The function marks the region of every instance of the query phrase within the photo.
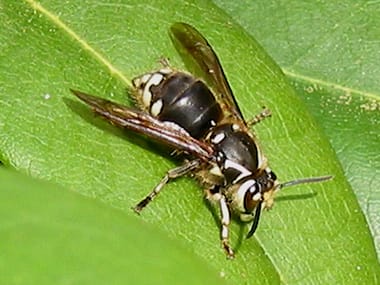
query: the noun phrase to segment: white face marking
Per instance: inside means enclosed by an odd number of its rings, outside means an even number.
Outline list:
[[[261,198],[261,193],[259,193],[255,194],[252,198],[252,200],[257,201],[259,201]]]
[[[220,133],[218,134],[213,138],[212,138],[211,142],[215,144],[217,144],[221,142],[221,141],[225,139],[225,135],[224,133]]]
[[[213,120],[210,121],[211,126],[216,126],[216,122]]]
[[[233,182],[233,183],[240,180],[241,179],[248,176],[252,174],[251,172],[241,165],[233,161],[227,159],[224,164],[224,166],[227,170],[227,168],[232,168],[237,170],[241,173],[240,174]]]
[[[246,193],[252,186],[256,184],[256,181],[252,179],[245,181],[239,188],[237,192],[237,197],[238,197],[240,201],[244,201],[244,198]]]
[[[151,107],[150,111],[153,116],[158,116],[160,113],[162,109],[163,105],[163,101],[160,99],[153,103],[152,107]]]

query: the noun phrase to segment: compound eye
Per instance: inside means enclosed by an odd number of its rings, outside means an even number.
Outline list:
[[[268,175],[271,180],[273,181],[277,180],[277,177],[274,172],[270,171]]]
[[[252,213],[253,211],[256,207],[258,203],[262,200],[262,196],[259,189],[258,184],[255,184],[248,188],[244,198],[244,206],[247,213]]]

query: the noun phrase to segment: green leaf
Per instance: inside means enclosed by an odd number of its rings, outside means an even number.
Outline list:
[[[223,280],[204,261],[190,253],[183,245],[169,238],[159,230],[145,223],[140,219],[126,215],[122,212],[111,208],[93,199],[89,199],[51,184],[41,182],[22,175],[0,169],[0,217],[0,226],[1,230],[0,243],[1,254],[0,258],[1,284],[170,284],[178,283],[185,284],[200,284],[204,282],[219,284]]]
[[[76,2],[43,1],[38,3],[30,1],[3,1],[1,8],[0,48],[3,56],[0,60],[1,79],[0,90],[0,160],[7,166],[40,178],[54,182],[123,210],[126,216],[134,215],[130,208],[149,192],[168,169],[175,165],[164,150],[143,139],[121,131],[97,118],[69,93],[69,87],[122,102],[127,101],[126,87],[134,76],[159,67],[158,60],[162,57],[169,57],[173,66],[183,69],[183,64],[168,36],[168,29],[174,21],[184,21],[194,25],[208,38],[218,54],[241,107],[247,118],[259,112],[264,104],[277,114],[255,128],[272,168],[283,181],[296,178],[330,174],[335,175],[334,181],[289,189],[281,193],[273,210],[262,215],[261,224],[255,237],[245,241],[247,227],[236,222],[231,226],[232,244],[237,250],[237,258],[233,261],[226,260],[219,243],[219,226],[202,196],[201,188],[190,179],[181,179],[169,184],[160,196],[142,214],[140,218],[161,228],[171,238],[183,241],[187,249],[202,257],[208,264],[233,284],[328,283],[372,283],[379,278],[379,270],[371,237],[360,209],[330,146],[302,103],[294,94],[280,70],[255,41],[216,7],[205,2],[194,3],[160,2],[142,5],[140,1],[124,3]],[[161,244],[153,238],[152,243]],[[133,243],[135,239],[125,239]]]
[[[380,193],[380,90],[378,82],[380,71],[380,43],[380,17],[380,5],[372,1],[345,1],[342,6],[341,2],[302,1],[288,1],[284,3],[277,1],[256,2],[248,1],[215,1],[253,36],[258,39],[279,64],[324,130],[331,142],[344,169],[345,175],[353,188],[372,231],[378,254],[380,257],[380,205],[379,201]]]

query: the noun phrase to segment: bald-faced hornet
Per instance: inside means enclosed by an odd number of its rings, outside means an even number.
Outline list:
[[[173,148],[177,153],[181,153],[185,159],[183,164],[169,171],[156,186],[151,193],[135,206],[134,210],[138,213],[156,197],[169,180],[188,174],[196,177],[204,187],[207,197],[218,204],[221,212],[221,243],[228,257],[232,258],[235,254],[229,244],[229,228],[231,212],[238,215],[244,221],[253,221],[247,237],[251,237],[258,226],[261,210],[272,206],[274,193],[284,187],[305,183],[326,181],[332,177],[328,176],[300,179],[280,184],[275,174],[268,166],[267,161],[260,149],[256,137],[248,130],[251,125],[270,115],[269,111],[264,111],[249,123],[245,121],[232,93],[216,54],[203,36],[193,27],[184,23],[176,23],[171,26],[171,36],[195,61],[204,72],[204,82],[190,74],[173,70],[167,64],[159,70],[141,75],[132,81],[138,108],[128,107],[75,90],[71,90],[77,97],[92,107],[95,112],[117,126],[135,131]],[[210,90],[205,82],[212,84]]]

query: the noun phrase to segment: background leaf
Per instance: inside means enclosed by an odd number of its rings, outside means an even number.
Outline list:
[[[237,2],[217,0],[215,2],[262,44],[268,52],[279,64],[304,101],[327,135],[344,169],[345,175],[353,188],[372,231],[378,254],[380,257],[380,151],[380,88],[378,83],[380,74],[380,33],[379,24],[380,3],[372,1],[346,1],[342,2],[300,1],[241,1]]]
[[[1,257],[0,258],[1,284],[118,284],[126,283],[141,284],[199,284],[205,282],[220,284],[223,280],[204,261],[190,253],[184,246],[170,239],[159,230],[135,217],[128,216],[97,201],[89,199],[51,184],[44,183],[0,168],[0,214],[2,218],[0,222],[1,233],[0,240]]]
[[[233,89],[245,115],[249,117],[260,111],[262,105],[269,107],[277,115],[255,128],[272,167],[283,181],[298,177],[333,174],[336,178],[332,182],[295,188],[281,195],[273,211],[264,214],[255,239],[244,241],[247,228],[237,223],[231,228],[233,244],[237,249],[237,258],[232,262],[226,260],[219,246],[219,234],[218,225],[203,201],[200,189],[191,179],[182,179],[168,185],[164,192],[140,217],[160,227],[172,238],[182,240],[190,250],[198,254],[227,279],[237,284],[321,283],[373,282],[380,276],[372,241],[361,212],[329,145],[299,99],[293,93],[279,69],[255,41],[216,7],[209,3],[159,2],[143,5],[138,1],[101,3],[93,1],[63,3],[58,1],[26,2],[3,1],[0,12],[3,27],[0,33],[1,51],[4,56],[0,61],[2,80],[0,91],[0,156],[5,165],[37,177],[52,181],[121,209],[128,215],[133,215],[129,208],[142,198],[159,180],[165,171],[174,165],[174,161],[162,156],[165,151],[142,139],[114,128],[91,114],[89,110],[70,95],[68,89],[75,88],[122,102],[126,100],[126,87],[134,76],[158,67],[157,60],[164,55],[170,57],[173,66],[181,68],[183,64],[167,35],[168,29],[174,21],[184,21],[195,25],[211,42],[220,57]]]

